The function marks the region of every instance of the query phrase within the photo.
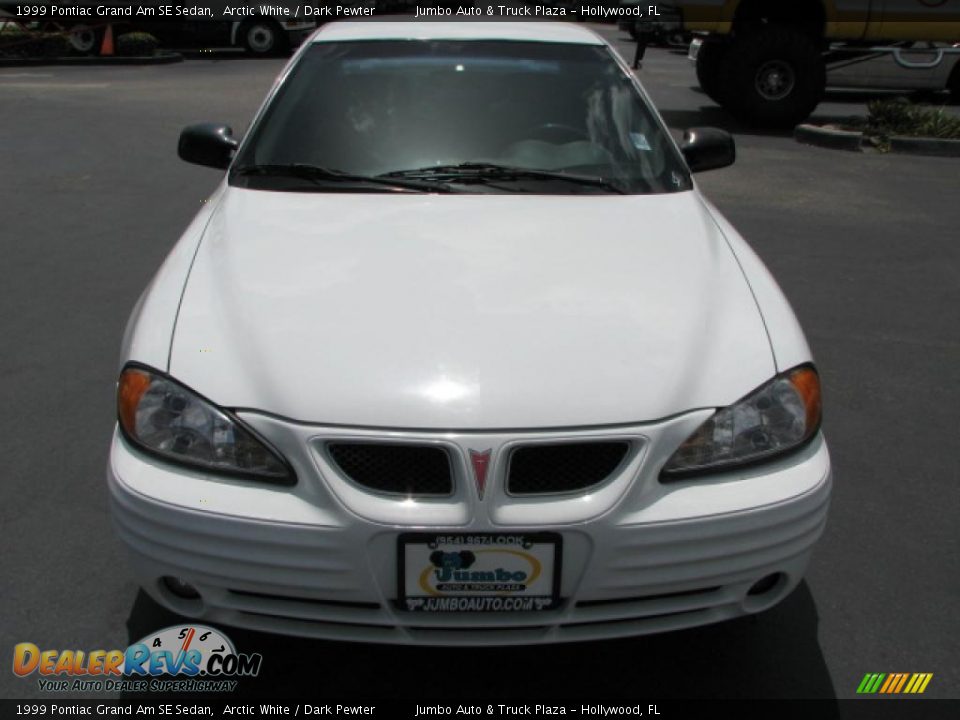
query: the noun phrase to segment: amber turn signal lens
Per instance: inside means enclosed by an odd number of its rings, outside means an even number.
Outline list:
[[[142,397],[149,387],[151,383],[150,375],[140,370],[129,368],[122,373],[118,385],[118,418],[124,430],[131,436],[135,436],[136,412]]]
[[[809,367],[802,367],[790,373],[789,380],[803,400],[806,411],[806,432],[809,437],[819,426],[821,417],[821,394],[819,378],[815,370]]]

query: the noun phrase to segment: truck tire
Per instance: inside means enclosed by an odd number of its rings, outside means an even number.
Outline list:
[[[84,24],[78,24],[69,27],[68,31],[67,40],[71,49],[76,53],[80,55],[87,55],[96,54],[99,48],[99,44],[101,36],[96,29]]]
[[[259,56],[267,56],[279,54],[287,49],[286,35],[281,28],[275,21],[263,18],[254,18],[243,23],[239,30],[239,40],[248,53]]]
[[[774,24],[757,27],[739,34],[726,48],[726,56],[720,75],[723,105],[737,118],[749,124],[765,127],[791,127],[809,116],[822,99],[826,81],[826,72],[819,45],[813,38],[797,29]]]
[[[696,66],[696,76],[701,89],[710,99],[723,106],[723,98],[721,76],[722,67],[726,57],[726,43],[706,42],[701,46],[697,55]]]
[[[952,104],[960,104],[960,60],[955,65],[949,77],[947,85],[947,89],[950,93]]]

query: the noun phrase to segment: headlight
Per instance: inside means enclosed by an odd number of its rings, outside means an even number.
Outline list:
[[[778,376],[733,405],[720,409],[693,433],[676,451],[663,468],[663,479],[667,480],[697,473],[725,470],[731,467],[767,459],[794,449],[808,441],[818,430],[821,417],[821,401],[819,377],[811,366],[801,366]]]
[[[122,371],[118,385],[118,420],[125,437],[139,447],[162,458],[208,471],[254,477],[258,479],[287,484],[295,483],[295,475],[285,461],[236,418],[168,377],[139,366],[129,366]]]

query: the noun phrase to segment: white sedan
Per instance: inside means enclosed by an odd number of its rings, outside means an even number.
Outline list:
[[[324,26],[301,48],[278,79],[242,142],[223,125],[192,125],[180,136],[180,156],[229,171],[136,304],[124,338],[108,478],[113,518],[139,580],[154,600],[184,616],[214,623],[320,638],[420,644],[518,644],[609,638],[695,626],[762,611],[782,600],[799,583],[825,524],[831,486],[830,461],[820,429],[820,385],[808,345],[781,290],[752,250],[699,191],[690,173],[733,163],[733,141],[722,130],[693,129],[678,148],[627,65],[603,39],[577,24],[346,22]]]

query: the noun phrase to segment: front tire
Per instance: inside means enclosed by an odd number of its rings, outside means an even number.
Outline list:
[[[720,77],[724,99],[723,105],[740,120],[749,124],[766,127],[791,127],[808,117],[823,98],[826,81],[826,72],[819,46],[811,37],[795,29],[774,24],[741,33],[728,45]]]
[[[240,39],[247,52],[257,56],[268,56],[278,54],[286,50],[286,38],[282,30],[276,22],[264,19],[255,19],[243,24],[240,29]]]
[[[718,104],[724,105],[721,75],[726,58],[726,44],[714,42],[706,42],[700,47],[696,61],[696,76],[701,89],[712,100]]]

